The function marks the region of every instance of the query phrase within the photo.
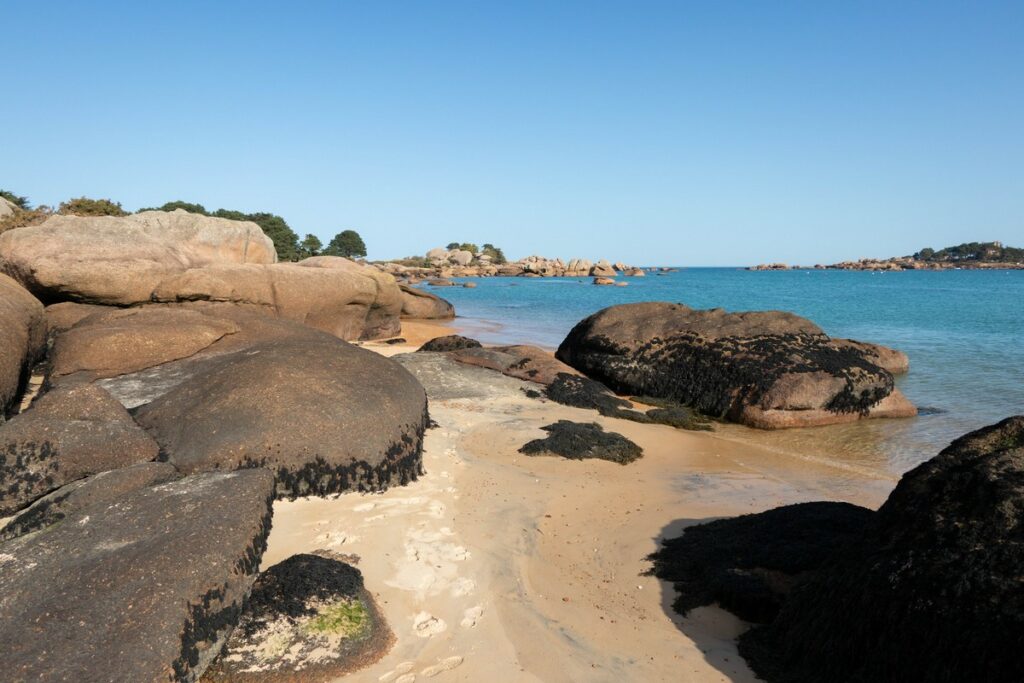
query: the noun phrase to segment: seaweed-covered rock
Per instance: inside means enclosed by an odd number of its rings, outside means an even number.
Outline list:
[[[910,361],[906,353],[882,345],[849,339],[832,338],[832,344],[838,348],[848,347],[863,353],[869,361],[895,375],[909,373]]]
[[[310,683],[326,682],[376,661],[391,647],[393,636],[370,594],[365,590],[360,570],[340,561],[312,553],[293,556],[262,572],[257,579],[245,609],[222,654],[204,675],[204,680],[237,683],[267,683],[300,680]]]
[[[422,436],[427,423],[425,391],[413,376],[393,360],[323,335],[258,343],[241,351],[205,360],[202,371],[137,409],[136,420],[156,438],[168,460],[184,473],[263,466],[276,472],[278,496],[324,495],[349,490],[379,490],[415,479],[422,470]]]
[[[578,323],[559,347],[556,357],[585,374],[607,384],[613,391],[672,399],[707,415],[729,419],[751,426],[768,429],[847,422],[866,417],[895,417],[915,415],[917,410],[894,387],[892,374],[872,362],[865,351],[849,344],[837,345],[811,321],[781,311],[728,313],[720,309],[697,310],[678,304],[651,302],[608,307]]]
[[[226,335],[237,333],[239,328],[235,323],[188,310],[162,307],[111,309],[95,313],[81,320],[70,329],[56,336],[51,355],[52,375],[61,376],[83,371],[94,377],[109,377],[134,372],[192,355],[213,344]]]
[[[449,335],[432,339],[423,344],[417,351],[430,352],[447,352],[461,349],[476,348],[481,348],[482,344],[476,340],[459,335]]]
[[[158,444],[138,426],[120,403],[99,387],[92,385],[73,385],[52,390],[37,398],[30,408],[0,427],[0,515],[11,514],[51,491],[71,482],[103,471],[154,460],[158,454]]]
[[[424,290],[406,285],[400,284],[402,303],[401,317],[413,319],[450,319],[455,317],[455,310],[453,305],[444,299]]]
[[[595,423],[577,423],[565,420],[561,420],[556,423],[542,427],[550,435],[542,439],[537,439],[529,442],[518,450],[525,455],[556,455],[575,460],[590,459],[603,459],[625,465],[642,457],[642,449],[636,444],[620,434],[612,432],[605,432],[601,426]]]
[[[16,282],[5,275],[0,274],[0,422],[25,385],[32,365],[43,353],[46,340],[45,322],[42,304]]]
[[[744,635],[740,650],[761,677],[773,682],[962,681],[1024,681],[1024,660],[1019,656],[1024,640],[1024,585],[1020,569],[1024,566],[1024,416],[1017,416],[959,438],[934,458],[906,474],[863,533],[832,555],[819,571],[793,592],[773,623]]]
[[[767,622],[775,617],[781,605],[796,583],[821,566],[830,555],[864,529],[873,514],[871,510],[846,503],[834,502],[812,502],[781,507],[760,513],[719,520],[687,527],[681,536],[666,540],[658,551],[649,557],[653,562],[652,573],[659,578],[673,583],[678,595],[673,605],[676,611],[685,616],[692,609],[717,602],[724,608],[748,621]]]
[[[170,463],[162,462],[146,462],[100,473],[88,478],[74,481],[37,500],[10,520],[0,531],[0,542],[56,524],[67,517],[95,504],[114,502],[128,492],[145,487],[168,482],[181,476]]]
[[[105,502],[83,508],[42,533],[29,534],[2,543],[0,552],[0,652],[4,653],[4,679],[20,681],[195,681],[214,658],[242,612],[243,602],[255,579],[270,527],[273,475],[263,469],[240,472],[202,474],[132,491],[110,504]]]
[[[634,402],[656,406],[643,412],[635,408],[632,402],[615,395],[603,384],[577,374],[558,373],[545,389],[545,395],[555,402],[573,407],[596,410],[602,415],[647,424],[663,424],[682,429],[706,431],[713,430],[708,419],[689,408],[668,400],[649,397],[633,398]]]
[[[488,368],[513,377],[546,385],[551,383],[560,374],[578,374],[575,370],[556,359],[548,352],[538,347],[526,345],[514,345],[486,348],[465,348],[451,352],[451,357],[458,362]]]

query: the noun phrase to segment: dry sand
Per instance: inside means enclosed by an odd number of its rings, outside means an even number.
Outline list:
[[[895,483],[892,476],[763,447],[726,436],[627,422],[529,397],[521,389],[535,386],[478,368],[465,368],[469,382],[450,391],[429,390],[431,416],[440,426],[427,432],[423,457],[426,475],[413,484],[374,495],[347,494],[334,498],[277,502],[264,568],[295,553],[324,549],[347,555],[360,568],[396,636],[396,645],[379,663],[339,680],[408,682],[415,681],[754,681],[733,640],[747,625],[716,607],[701,608],[684,620],[671,612],[672,587],[643,573],[661,537],[677,535],[686,524],[807,500],[836,499],[877,507]],[[594,421],[637,442],[645,456],[631,465],[522,456],[516,449],[543,434],[540,427],[559,419]],[[403,325],[404,345],[365,344],[387,356],[412,351],[424,340],[458,330],[435,322]]]

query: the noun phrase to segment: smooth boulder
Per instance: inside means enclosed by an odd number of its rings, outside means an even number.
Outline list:
[[[670,399],[705,414],[764,429],[820,425],[854,421],[866,417],[905,417],[917,414],[913,405],[895,388],[892,374],[873,362],[866,352],[851,345],[836,345],[817,325],[796,315],[779,311],[728,313],[721,309],[696,310],[680,304],[649,302],[608,307],[578,323],[561,344],[555,357],[620,393]]]
[[[747,632],[740,641],[740,651],[764,680],[799,683],[817,681],[1021,681],[1024,677],[1020,648],[1024,640],[1024,593],[1020,569],[1024,564],[1024,416],[1016,416],[959,438],[937,456],[905,474],[863,533],[832,555],[822,568],[794,591],[772,624]]]
[[[26,384],[33,363],[42,356],[46,341],[46,324],[42,304],[19,284],[7,276],[0,274],[0,423]]]
[[[450,356],[458,362],[488,368],[516,378],[547,385],[554,381],[559,374],[578,374],[575,370],[553,357],[551,353],[537,347],[526,345],[513,345],[485,348],[466,348],[453,351]]]
[[[401,297],[392,277],[373,269],[354,265],[357,269],[284,263],[269,265],[245,264],[214,265],[187,270],[162,280],[151,291],[150,300],[157,303],[189,304],[193,302],[231,306],[269,315],[315,328],[346,340],[371,339],[393,336],[400,331]],[[381,277],[390,278],[390,284],[381,284]]]
[[[195,681],[217,654],[237,621],[256,575],[270,529],[273,476],[267,471],[256,469],[242,472],[202,474],[132,491],[112,502],[103,502],[80,510],[41,533],[29,534],[2,543],[0,552],[0,649],[4,654],[4,678],[13,681]]]
[[[159,451],[157,443],[138,426],[121,404],[101,388],[94,385],[81,384],[54,389],[38,397],[29,408],[0,427],[0,516],[13,513],[50,492],[73,481],[101,472],[157,459]]]
[[[210,346],[227,335],[239,332],[238,325],[229,320],[216,318],[196,311],[161,307],[101,310],[84,318],[55,338],[51,355],[51,372],[56,377],[86,371],[91,377],[104,378],[138,371],[192,355]]]
[[[379,490],[415,479],[422,471],[422,440],[427,421],[425,392],[415,378],[395,361],[324,335],[260,342],[239,352],[207,359],[201,372],[137,409],[136,420],[154,436],[168,460],[185,473],[263,466],[277,473],[277,496],[325,495],[354,489],[362,491]]]
[[[451,319],[455,317],[455,310],[453,305],[444,299],[421,289],[402,284],[400,287],[402,299],[401,317],[412,319]]]
[[[52,215],[39,225],[8,231],[0,235],[0,267],[45,303],[68,301],[113,305],[130,305],[148,301],[160,282],[185,270],[217,264],[269,264],[277,261],[273,243],[255,223],[210,217],[177,210],[172,212],[148,211],[123,217]]]

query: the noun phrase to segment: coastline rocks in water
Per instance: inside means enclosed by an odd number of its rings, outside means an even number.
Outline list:
[[[39,225],[8,231],[0,235],[0,267],[44,302],[50,303],[67,300],[112,305],[129,305],[148,301],[160,282],[187,269],[226,263],[275,263],[277,259],[273,243],[255,223],[210,217],[178,210],[172,212],[148,211],[123,217],[103,216],[88,217],[52,215]]]
[[[149,299],[156,303],[212,303],[235,306],[296,322],[324,331],[346,340],[371,339],[393,336],[400,331],[401,294],[392,277],[374,269],[351,264],[353,269],[329,266],[290,264],[267,265],[245,264],[222,264],[188,270],[160,281],[154,288]],[[390,284],[381,285],[380,277],[390,278]]]
[[[618,273],[610,263],[606,260],[602,259],[595,264],[590,270],[589,275],[596,277],[612,278],[616,277]]]
[[[608,307],[578,323],[561,344],[555,357],[618,392],[670,399],[710,416],[726,418],[750,426],[767,429],[849,422],[865,417],[900,417],[916,415],[916,410],[894,386],[892,374],[872,362],[864,351],[849,345],[838,347],[816,325],[796,315],[780,311],[728,313],[720,309],[696,310],[680,304],[649,302]]]
[[[455,283],[449,280],[441,278],[435,278],[427,281],[428,285],[436,287],[441,287],[454,286]]]
[[[602,459],[625,465],[642,457],[642,449],[633,442],[620,434],[612,432],[605,432],[601,426],[595,423],[577,423],[565,420],[561,420],[555,423],[541,428],[550,435],[544,438],[531,441],[520,448],[519,452],[528,455],[555,455],[575,460],[590,459]]]
[[[42,356],[46,341],[46,327],[43,305],[19,284],[7,276],[0,274],[0,424],[7,410],[18,396],[27,381],[32,364]]]
[[[551,383],[560,374],[577,374],[575,370],[554,358],[551,354],[537,347],[526,345],[514,345],[488,348],[465,348],[451,352],[451,357],[458,362],[488,368],[509,376],[546,385]]]
[[[55,389],[38,397],[29,408],[0,427],[0,516],[13,513],[38,498],[68,483],[103,471],[154,460],[158,454],[157,444],[138,426],[120,403],[99,387],[85,384]]]
[[[278,497],[324,495],[354,489],[362,491],[380,490],[415,479],[422,471],[421,453],[427,406],[424,390],[410,373],[392,360],[327,336],[265,342],[206,361],[202,371],[136,410],[136,420],[156,438],[168,460],[184,473],[263,466],[276,472]]]
[[[608,286],[612,286],[616,285],[616,281],[614,279],[607,277],[594,277],[592,283],[594,285]]]
[[[171,464],[164,462],[147,462],[114,470],[109,470],[68,484],[37,500],[10,520],[6,526],[0,528],[0,541],[8,540],[52,525],[90,506],[115,501],[130,491],[178,479],[180,475]]]
[[[203,474],[129,492],[112,504],[105,502],[82,509],[41,533],[30,534],[2,543],[0,555],[0,649],[4,654],[5,677],[10,680],[87,681],[112,680],[153,681],[196,681],[218,652],[239,616],[258,569],[270,527],[273,476],[259,469],[242,472]]]
[[[868,509],[842,502],[812,502],[781,507],[761,513],[714,521],[687,527],[681,536],[664,541],[661,548],[648,558],[653,561],[651,573],[663,580],[672,582],[677,593],[673,606],[675,611],[685,616],[690,610],[715,603],[746,621],[767,622],[776,616],[781,605],[796,583],[821,566],[830,555],[864,529],[874,513]]]
[[[113,309],[88,316],[66,331],[56,336],[51,355],[52,374],[58,376],[84,371],[95,377],[111,377],[133,372],[192,355],[210,346],[225,336],[238,332],[238,325],[228,320],[218,319],[195,311],[162,307],[143,307],[128,309]]]
[[[804,682],[819,681],[1018,681],[1024,679],[1024,662],[1019,655],[1024,632],[1024,594],[1021,583],[1021,568],[1024,564],[1024,416],[1017,416],[959,438],[937,456],[905,474],[862,535],[836,553],[814,576],[795,590],[772,624],[747,632],[740,641],[740,650],[758,675],[770,681]]]
[[[476,348],[482,348],[482,344],[476,340],[459,335],[449,335],[432,339],[423,344],[417,351],[426,352],[447,352],[461,349]]]
[[[309,683],[324,683],[373,663],[387,652],[395,639],[364,585],[361,571],[344,562],[314,554],[295,555],[264,571],[258,576],[237,627],[230,636],[221,655],[205,673],[203,680],[228,683],[258,683],[299,680]]]
[[[399,286],[401,291],[402,301],[401,317],[413,319],[450,319],[455,317],[455,310],[453,305],[446,300],[433,294],[420,289],[403,284]]]
[[[895,375],[909,373],[910,364],[909,357],[903,352],[881,345],[847,339],[832,338],[833,345],[839,348],[852,348],[863,353],[868,360]]]

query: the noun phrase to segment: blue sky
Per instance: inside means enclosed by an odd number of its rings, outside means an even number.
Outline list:
[[[180,198],[215,207],[280,213],[296,231],[326,238],[345,228],[359,230],[375,259],[417,253],[450,241],[493,242],[515,258],[531,253],[685,265],[735,265],[769,261],[809,263],[910,253],[921,247],[991,239],[1024,243],[1024,3],[915,2],[277,2],[5,2],[1,4],[5,85],[0,112],[0,186],[50,205],[72,196],[112,197],[131,209]]]

